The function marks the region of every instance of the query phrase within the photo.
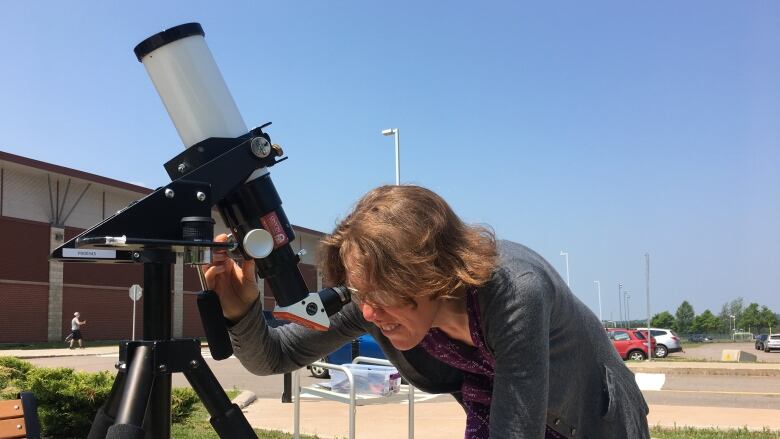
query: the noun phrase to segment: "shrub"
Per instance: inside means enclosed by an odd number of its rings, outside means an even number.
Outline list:
[[[17,394],[20,390],[19,383],[23,381],[26,375],[34,366],[29,362],[13,357],[0,357],[0,398],[5,399],[15,399]]]
[[[34,367],[31,363],[21,359],[14,357],[4,356],[0,356],[0,367],[5,367],[20,371],[26,373]]]
[[[48,438],[82,438],[87,437],[94,416],[107,399],[114,381],[114,374],[107,371],[93,373],[89,372],[79,372],[69,368],[52,368],[36,367],[30,363],[13,357],[0,357],[0,399],[14,399],[20,391],[30,391],[35,395],[38,402],[38,412],[43,435]],[[171,405],[171,415],[173,423],[185,423],[192,415],[199,401],[197,394],[191,388],[176,388],[172,390]]]
[[[68,368],[34,368],[27,374],[25,386],[27,390],[32,392],[38,400],[39,408],[38,413],[44,435],[48,437],[68,438],[73,437],[86,437],[98,408],[102,405],[107,398],[113,384],[113,375],[107,371],[95,373],[77,372]]]
[[[173,423],[186,423],[195,410],[196,405],[199,401],[199,398],[194,390],[190,388],[175,388],[172,390],[171,403],[171,415]]]

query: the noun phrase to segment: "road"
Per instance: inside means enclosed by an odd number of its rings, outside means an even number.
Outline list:
[[[744,408],[771,408],[780,409],[780,380],[776,377],[681,375],[666,375],[666,381],[661,391],[644,391],[643,393],[648,404],[691,406],[725,407]]]
[[[232,357],[222,361],[216,361],[209,358],[205,359],[224,389],[229,389],[233,388],[252,391],[260,398],[281,398],[283,390],[283,379],[282,375],[268,376],[259,376],[249,373],[236,358]],[[38,366],[53,367],[68,367],[78,370],[93,372],[106,370],[115,371],[115,364],[118,360],[118,354],[96,356],[57,357],[30,359],[29,361]],[[183,374],[173,374],[173,387],[179,387],[190,386]],[[305,386],[320,381],[303,373],[301,379],[301,384]],[[206,350],[203,357],[207,357]]]
[[[661,391],[647,391],[643,392],[649,404],[722,407],[755,408],[780,408],[780,379],[775,377],[724,376],[688,375],[667,375],[665,383]],[[251,374],[243,368],[237,359],[231,358],[218,362],[207,358],[207,362],[222,386],[227,389],[233,388],[252,391],[260,398],[281,398],[283,390],[283,380],[281,375],[261,377]],[[29,360],[37,365],[51,367],[65,366],[80,370],[88,371],[115,370],[114,365],[118,359],[116,354],[100,356],[38,358]],[[182,374],[174,374],[173,386],[189,386]],[[300,380],[304,386],[320,381],[303,373]]]

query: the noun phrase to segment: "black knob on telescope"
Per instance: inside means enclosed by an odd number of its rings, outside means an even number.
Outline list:
[[[213,233],[215,221],[212,217],[185,217],[181,219],[182,229],[182,239],[189,241],[211,241],[213,238]]]

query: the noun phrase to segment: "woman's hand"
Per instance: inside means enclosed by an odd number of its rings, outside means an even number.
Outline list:
[[[226,250],[220,249],[212,252],[212,261],[205,273],[205,277],[208,288],[215,291],[219,298],[224,317],[231,321],[236,322],[246,315],[258,296],[258,289],[256,281],[254,260],[244,260],[240,266],[232,259],[227,256]],[[215,238],[215,242],[226,242],[228,237],[224,234],[220,234]]]

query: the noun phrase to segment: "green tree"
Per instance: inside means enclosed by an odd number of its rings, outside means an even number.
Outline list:
[[[762,306],[760,313],[760,324],[761,328],[767,328],[767,332],[777,332],[778,319],[776,314],[766,306]]]
[[[667,311],[662,312],[657,314],[652,317],[651,322],[652,327],[659,328],[670,328],[674,327],[675,319],[673,315]]]
[[[675,315],[676,319],[676,328],[678,332],[682,333],[686,333],[689,331],[694,319],[695,315],[694,309],[690,303],[687,300],[682,302],[682,303],[678,308]]]
[[[732,320],[731,315],[735,316],[736,323],[739,323],[741,319],[744,307],[744,302],[742,297],[738,297],[738,298],[724,304],[718,317],[721,322],[721,331],[724,333],[731,333],[732,327]]]
[[[691,326],[691,332],[700,333],[712,333],[717,331],[720,327],[720,322],[718,318],[708,309],[701,314],[695,317]]]
[[[757,331],[761,324],[761,317],[758,303],[751,303],[745,309],[742,314],[740,320],[738,320],[738,327],[746,331]]]

